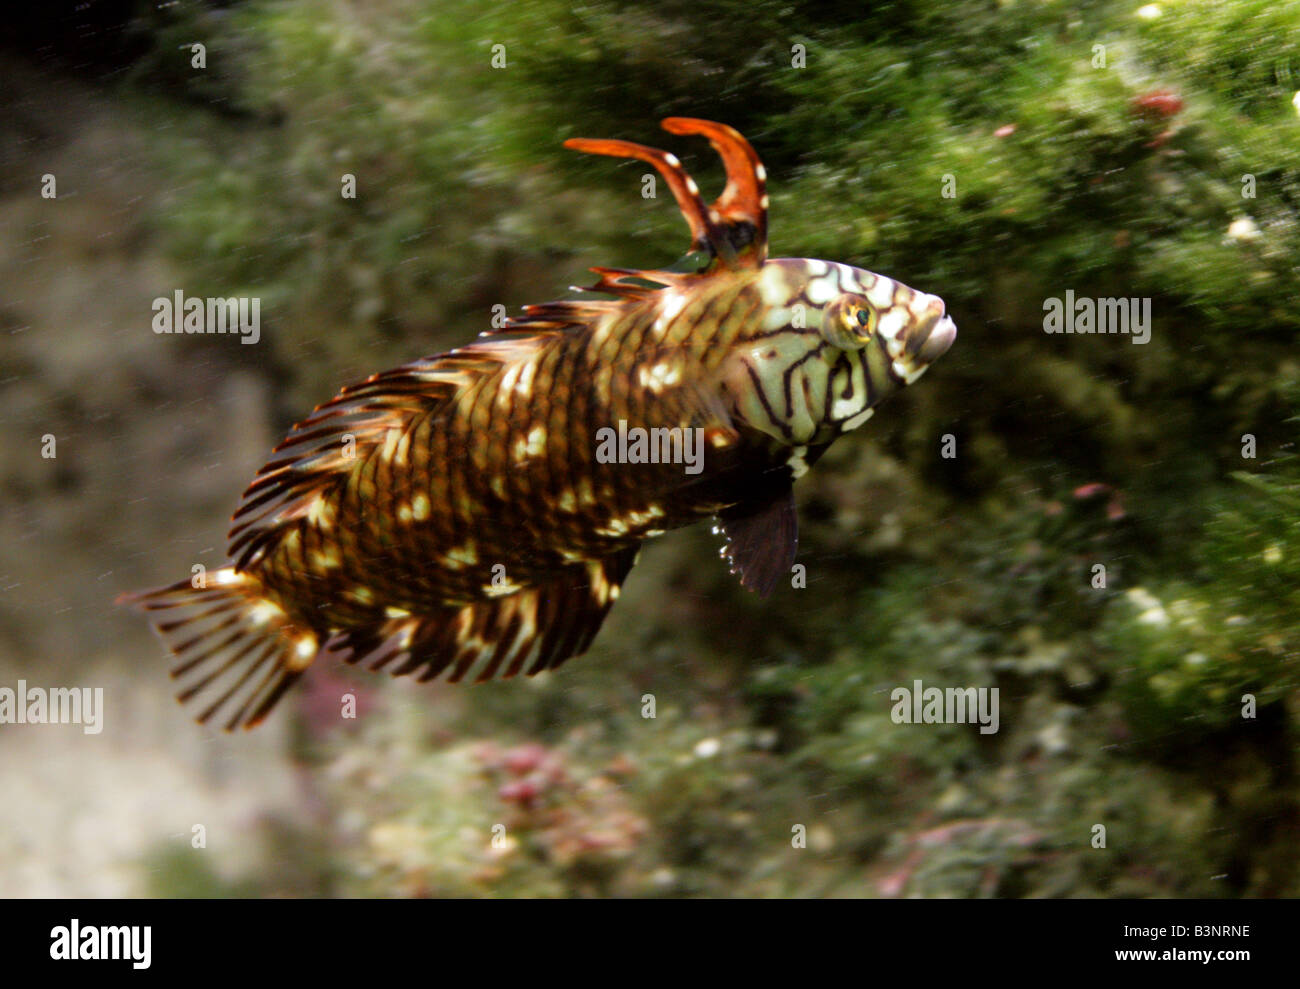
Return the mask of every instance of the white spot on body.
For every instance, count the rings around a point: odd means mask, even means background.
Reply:
[[[385,461],[392,461],[396,454],[398,444],[402,435],[402,430],[393,428],[386,430],[381,456]]]
[[[318,493],[313,499],[307,510],[306,517],[309,523],[319,528],[325,528],[331,525],[334,519],[335,506]]]
[[[783,306],[768,308],[763,315],[762,326],[763,330],[770,332],[784,328],[791,325],[794,310]]]
[[[545,450],[546,432],[545,427],[539,425],[530,430],[526,438],[520,438],[515,445],[515,460],[521,460],[527,459],[537,456]]]
[[[804,458],[807,452],[807,446],[797,446],[793,450],[787,462],[792,472],[793,478],[798,479],[808,472],[809,467]]]
[[[607,317],[601,319],[593,331],[591,339],[594,346],[598,348],[606,342],[613,324],[613,320]]]
[[[511,394],[523,370],[523,365],[516,363],[508,366],[502,376],[497,396],[497,406],[503,407],[509,404]]]
[[[523,370],[515,387],[515,392],[522,397],[527,397],[531,395],[532,386],[537,367],[536,362],[529,362],[523,366]]]
[[[428,497],[423,494],[417,494],[412,501],[412,514],[415,519],[421,521],[425,520],[429,517],[430,511],[430,503]]]
[[[338,567],[342,562],[336,547],[331,546],[320,550],[313,554],[311,563],[318,569],[329,569]]]
[[[611,519],[605,528],[598,528],[594,530],[600,535],[618,537],[643,528],[649,523],[664,516],[664,511],[660,505],[649,505],[644,512],[632,511],[622,518]]]
[[[863,293],[879,309],[884,310],[889,308],[892,304],[894,283],[890,279],[882,277],[877,277],[873,285]]]
[[[285,665],[291,671],[297,672],[308,667],[318,651],[318,645],[316,639],[310,635],[304,635],[296,640],[293,655],[288,658]]]
[[[654,329],[657,334],[662,334],[670,323],[675,319],[685,305],[687,299],[682,293],[671,292],[664,297],[659,315],[654,324]]]
[[[832,261],[831,267],[834,272],[838,273],[841,289],[846,292],[864,293],[864,286],[859,277],[859,270],[847,265]]]
[[[277,605],[271,601],[261,600],[250,609],[250,620],[258,625],[266,625],[272,621],[277,620],[285,616],[285,612]]]
[[[605,604],[609,599],[609,585],[604,575],[603,569],[597,565],[588,566],[590,586],[600,604]]]
[[[823,305],[839,294],[839,280],[831,274],[810,280],[806,285],[805,293],[810,302],[816,305]]]
[[[411,435],[409,431],[402,431],[394,452],[393,463],[398,466],[406,466],[408,461],[409,450],[411,439]]]
[[[898,333],[902,330],[908,319],[908,314],[901,309],[895,308],[886,312],[878,321],[877,327],[879,332],[890,341],[896,340]]]
[[[845,432],[855,430],[871,418],[874,414],[874,408],[868,408],[853,416],[844,422],[842,428]]]
[[[790,300],[791,294],[790,289],[781,266],[776,264],[769,264],[764,266],[758,280],[758,287],[765,306],[770,307],[785,306]]]
[[[660,363],[650,367],[640,368],[639,375],[640,384],[654,393],[658,394],[664,387],[673,385],[680,380],[680,368],[666,363]]]
[[[896,360],[892,362],[893,371],[898,375],[909,385],[916,381],[925,371],[929,365],[923,365],[915,367],[900,361]]]
[[[453,569],[461,569],[465,566],[477,564],[478,560],[476,545],[471,540],[463,546],[449,550],[445,555],[444,559],[447,566]]]

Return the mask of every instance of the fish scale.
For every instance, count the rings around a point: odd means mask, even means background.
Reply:
[[[228,729],[258,725],[309,666],[334,659],[417,679],[487,680],[551,670],[591,645],[645,539],[712,517],[725,537],[723,554],[744,586],[766,597],[791,570],[798,543],[792,485],[837,437],[863,424],[878,402],[916,378],[956,337],[942,301],[875,273],[815,259],[767,259],[767,175],[749,143],[728,126],[691,118],[667,118],[666,131],[706,137],[723,159],[728,184],[708,207],[674,155],[628,141],[569,140],[573,149],[647,162],[663,176],[691,230],[696,271],[596,268],[598,301],[564,300],[533,306],[465,347],[403,365],[346,388],[293,428],[246,491],[231,528],[228,564],[203,577],[119,598],[145,613],[174,659],[179,698]]]

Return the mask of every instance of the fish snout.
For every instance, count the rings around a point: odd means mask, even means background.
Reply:
[[[920,363],[928,365],[946,353],[956,338],[957,332],[955,324],[950,317],[943,316],[934,326],[917,351],[917,359]]]
[[[936,296],[923,296],[918,300],[921,304],[913,308],[915,327],[908,339],[905,348],[907,355],[922,366],[927,365],[941,356],[948,350],[956,336],[956,326],[946,314],[946,306],[942,299]]]

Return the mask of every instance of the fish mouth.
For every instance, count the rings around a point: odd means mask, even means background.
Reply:
[[[927,365],[942,356],[950,347],[956,338],[957,332],[955,324],[949,316],[943,316],[934,326],[922,345],[917,352],[916,359],[921,365]]]

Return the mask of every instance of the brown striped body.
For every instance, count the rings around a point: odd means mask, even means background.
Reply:
[[[728,537],[727,554],[746,586],[768,594],[794,558],[796,531],[790,486],[836,437],[863,424],[883,397],[919,376],[956,334],[941,301],[879,275],[825,261],[765,258],[766,197],[762,167],[744,139],[724,126],[674,117],[667,129],[708,136],[728,164],[728,189],[707,209],[672,155],[622,142],[569,142],[585,150],[647,160],[667,179],[692,228],[693,246],[713,259],[698,273],[601,269],[596,290],[615,300],[538,305],[467,347],[390,370],[345,390],[295,427],[246,492],[231,533],[231,564],[200,585],[179,584],[127,598],[147,612],[176,658],[182,698],[215,697],[199,718],[234,709],[226,727],[257,724],[310,663],[329,656],[400,674],[480,680],[551,668],[588,647],[644,540],[716,515]],[[696,443],[697,458],[669,462],[611,461],[611,433],[638,433]]]

